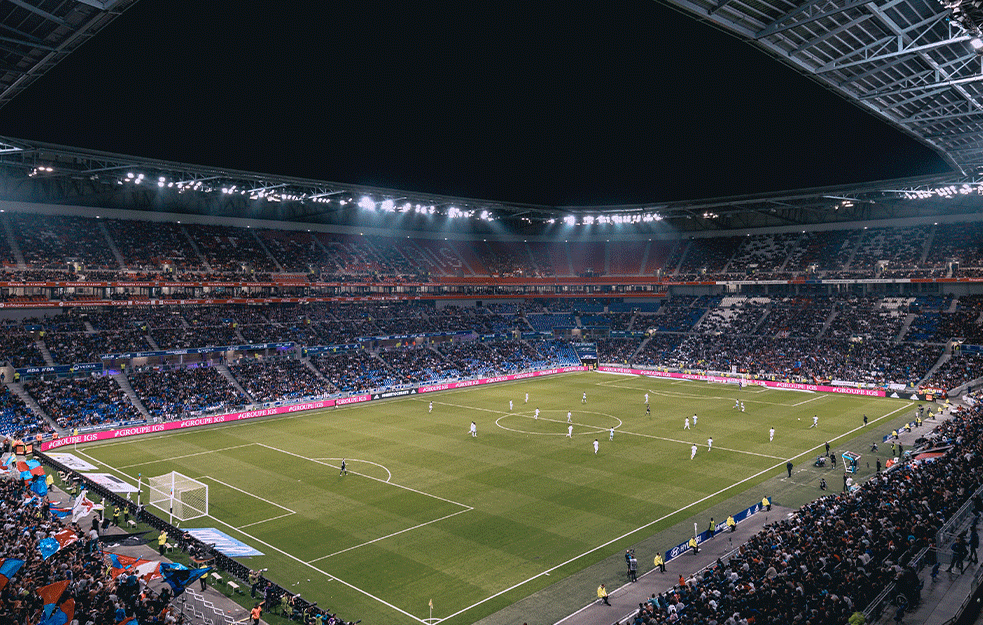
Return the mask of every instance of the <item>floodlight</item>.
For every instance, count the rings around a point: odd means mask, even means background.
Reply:
[[[394,200],[388,199],[383,201],[380,205],[381,209],[387,212],[393,212],[395,207]]]
[[[568,215],[563,218],[564,223],[568,225],[575,225],[576,221],[576,217],[572,215]]]
[[[367,196],[363,196],[358,203],[358,207],[369,210],[375,210],[376,204],[372,199]]]
[[[978,37],[974,37],[976,38],[971,39],[969,43],[974,50],[979,50],[983,49],[983,39]]]
[[[129,179],[133,179],[135,176],[132,172],[128,172],[127,174],[127,178]]]

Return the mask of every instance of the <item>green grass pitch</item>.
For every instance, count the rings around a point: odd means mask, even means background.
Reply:
[[[472,623],[750,487],[784,473],[786,460],[807,464],[827,439],[840,449],[860,433],[864,412],[875,426],[905,415],[910,402],[588,373],[579,373],[450,391],[269,419],[77,447],[76,453],[135,483],[138,474],[156,476],[175,470],[209,484],[210,517],[184,523],[184,527],[216,527],[266,554],[243,560],[252,568],[270,567],[269,577],[322,606],[370,623]],[[683,430],[684,417],[700,416],[695,428]],[[573,437],[567,437],[567,411],[572,411]],[[645,416],[644,393],[650,393],[651,416]],[[348,476],[338,475],[342,457],[347,459]],[[747,406],[743,413],[733,408],[737,397]],[[471,421],[477,422],[477,438],[468,434]],[[695,459],[690,459],[691,443],[699,445]],[[810,428],[813,415],[819,415],[819,428]],[[768,428],[776,428],[775,440],[769,443]]]

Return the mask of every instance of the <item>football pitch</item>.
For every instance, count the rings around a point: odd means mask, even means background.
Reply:
[[[269,568],[267,577],[323,607],[369,623],[472,623],[784,471],[786,462],[809,463],[827,440],[840,449],[863,432],[862,414],[868,415],[872,428],[909,414],[909,401],[633,377],[585,372],[462,389],[77,447],[75,453],[130,482],[175,471],[209,484],[210,516],[181,524],[186,528],[215,527],[265,554],[241,560],[252,569]],[[697,414],[698,422],[684,430],[684,418]],[[572,412],[573,436],[568,436],[567,412]],[[645,413],[644,394],[649,393],[651,416]],[[348,475],[340,475],[341,460],[346,459]],[[856,442],[858,452],[867,444],[867,436]],[[744,402],[745,412],[734,408],[735,400]],[[478,436],[468,432],[474,420]]]

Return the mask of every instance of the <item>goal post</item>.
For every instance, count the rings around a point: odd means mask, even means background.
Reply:
[[[208,515],[208,485],[176,472],[172,472],[167,474],[147,479],[148,497],[148,504],[170,515],[169,521],[173,524],[175,520],[185,521]]]

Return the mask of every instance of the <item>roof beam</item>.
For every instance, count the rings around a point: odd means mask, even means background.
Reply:
[[[798,26],[813,22],[826,17],[868,4],[871,0],[851,0],[841,7],[834,7],[830,9],[825,9],[795,22],[786,24],[791,19],[799,16],[820,5],[828,2],[830,0],[811,0],[775,20],[763,29],[755,34],[755,39],[759,39],[773,35]]]
[[[873,16],[865,14],[819,36],[805,42],[796,49],[792,51],[793,55],[798,54],[809,48],[816,46],[831,38],[864,22]]]
[[[843,63],[839,65],[829,64],[823,66],[816,69],[816,73],[819,74],[864,64],[872,63],[891,58],[920,54],[933,49],[941,47],[969,41],[973,37],[969,35],[961,35],[949,39],[943,40],[886,53],[881,54],[851,62]],[[899,45],[902,35],[890,38],[899,40]]]
[[[73,28],[72,26],[62,19],[50,13],[21,0],[6,0],[17,6],[35,14],[45,19],[67,28]]]
[[[79,3],[87,5],[100,10],[107,11],[117,4],[119,0],[77,0]]]
[[[879,92],[873,92],[857,96],[859,100],[862,100],[894,96],[912,92],[942,88],[929,95],[934,95],[943,91],[950,87],[970,83],[983,81],[983,75],[976,75],[967,77],[936,82],[927,84],[896,89],[891,91]]]

